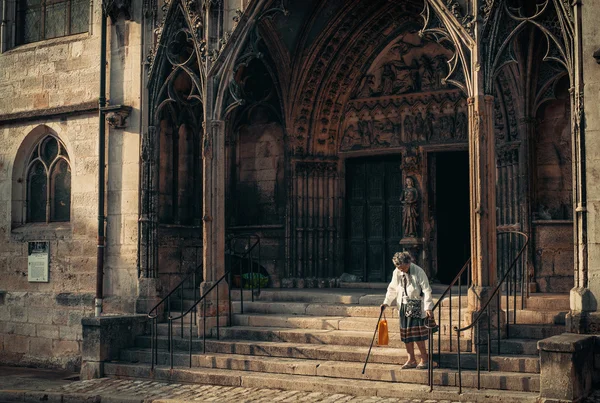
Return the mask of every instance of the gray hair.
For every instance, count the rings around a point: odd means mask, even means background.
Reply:
[[[394,265],[398,266],[404,264],[408,264],[412,262],[412,257],[409,252],[403,251],[405,252],[396,252],[393,257],[392,260],[394,264]]]

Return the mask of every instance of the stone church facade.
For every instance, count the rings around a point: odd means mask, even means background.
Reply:
[[[408,249],[431,278],[447,285],[470,257],[472,262],[473,295],[485,295],[509,261],[510,244],[498,239],[496,229],[523,231],[530,236],[524,280],[532,292],[571,294],[570,331],[588,332],[597,330],[598,262],[597,218],[599,202],[595,133],[600,130],[600,38],[594,23],[600,16],[599,6],[559,0],[538,0],[520,8],[511,0],[444,1],[196,0],[97,2],[58,2],[59,6],[5,1],[1,9],[0,104],[0,363],[79,367],[81,350],[81,317],[93,315],[96,301],[105,313],[144,313],[191,271],[200,270],[203,290],[226,272],[227,239],[251,233],[261,237],[260,269],[274,288],[334,287],[343,273],[359,282],[386,283],[392,273],[391,255]],[[48,282],[28,281],[28,257],[39,243],[48,246]],[[106,106],[101,99],[103,37],[106,42]],[[98,135],[106,121],[105,141]],[[482,302],[470,299],[472,310]]]

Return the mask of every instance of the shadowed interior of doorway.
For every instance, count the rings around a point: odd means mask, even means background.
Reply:
[[[437,269],[436,278],[442,283],[447,284],[451,282],[470,256],[470,229],[469,206],[469,179],[468,152],[464,151],[456,152],[443,152],[435,154],[436,162],[436,190],[435,188],[437,235]]]

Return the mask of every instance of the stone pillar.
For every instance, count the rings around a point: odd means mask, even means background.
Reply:
[[[581,333],[590,331],[591,323],[600,324],[600,315],[590,313],[598,310],[598,299],[600,295],[600,271],[597,264],[590,265],[590,260],[600,252],[600,230],[595,223],[599,220],[595,217],[600,210],[600,194],[596,185],[598,178],[595,174],[600,166],[596,149],[592,148],[586,151],[586,137],[593,140],[600,132],[600,123],[597,118],[597,106],[600,99],[598,88],[600,88],[600,68],[592,56],[598,45],[597,38],[594,34],[600,12],[590,5],[584,5],[578,0],[573,2],[575,29],[573,68],[574,78],[571,90],[572,146],[574,217],[574,255],[575,259],[574,286],[570,294],[570,305],[571,311],[567,319],[567,329],[573,332]],[[584,104],[584,77],[586,90]],[[595,146],[590,141],[587,146]]]
[[[589,395],[592,389],[592,376],[594,369],[594,354],[595,336],[585,336],[565,333],[561,335],[551,337],[537,342],[540,353],[540,403],[551,402],[576,402],[580,401]]]
[[[227,302],[228,292],[228,285],[226,281],[222,281],[218,286],[218,299],[216,287],[210,290],[220,278],[224,275],[226,270],[225,263],[225,192],[226,183],[225,178],[226,166],[225,143],[225,123],[220,120],[210,120],[205,122],[202,148],[203,154],[203,282],[200,286],[200,295],[204,295],[211,290],[203,303],[198,306],[198,323],[199,333],[202,334],[204,325],[203,318],[206,311],[206,328],[208,332],[216,324],[217,300],[221,326],[226,323],[229,307]]]
[[[469,291],[469,312],[477,311],[488,300],[490,288],[496,284],[496,190],[495,143],[493,121],[493,96],[479,96],[468,98],[469,116],[469,140],[470,186],[471,190],[470,199],[472,277],[473,285]]]
[[[212,282],[218,280],[225,272],[225,261],[224,257],[225,247],[225,171],[226,167],[225,148],[225,125],[223,121],[217,120],[205,122],[203,143],[202,147],[203,151],[203,248],[204,282]]]

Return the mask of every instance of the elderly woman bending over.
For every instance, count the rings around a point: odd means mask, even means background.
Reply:
[[[410,254],[406,252],[398,252],[393,257],[393,262],[396,268],[393,273],[392,279],[388,287],[385,299],[381,306],[383,310],[397,300],[399,311],[401,341],[405,343],[408,356],[407,360],[402,369],[414,368],[423,369],[428,369],[428,355],[425,343],[428,338],[428,329],[425,325],[425,318],[433,316],[432,311],[433,306],[432,293],[428,279],[423,269],[413,263]],[[420,353],[420,361],[417,365],[414,350],[414,342],[418,346]]]

